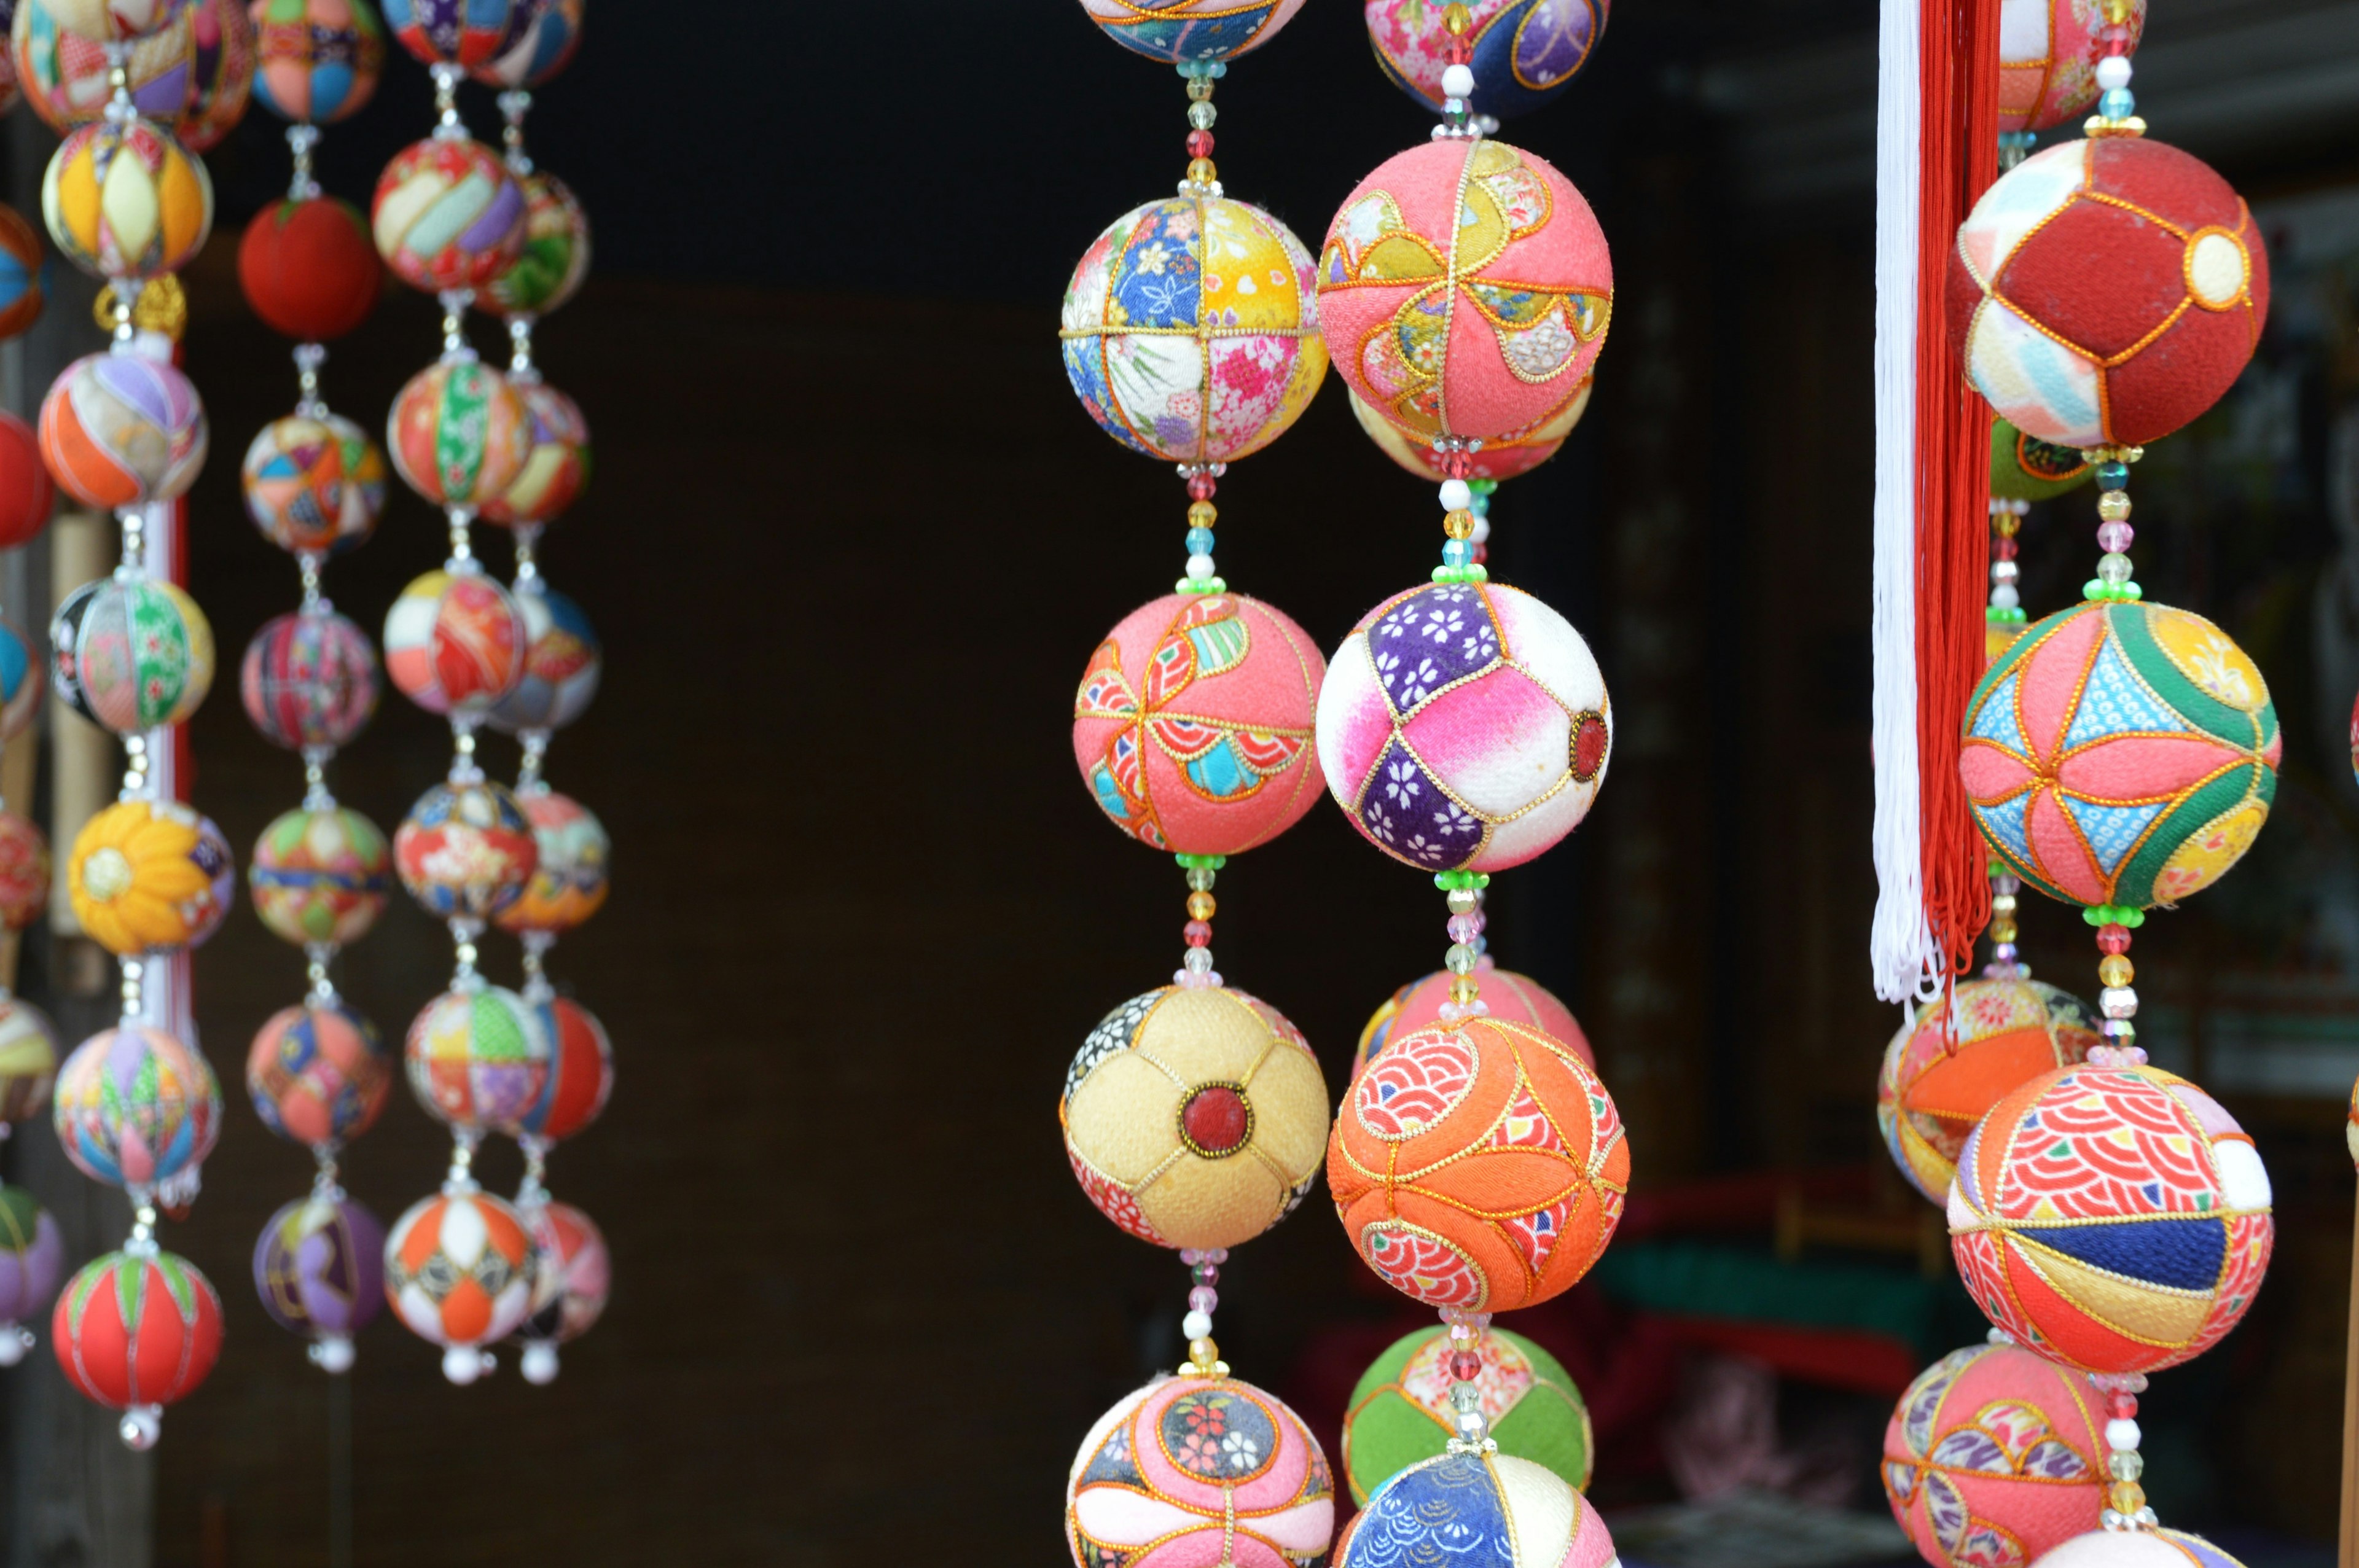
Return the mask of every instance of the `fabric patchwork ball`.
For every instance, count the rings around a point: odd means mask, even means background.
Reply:
[[[195,1265],[172,1253],[118,1251],[95,1259],[76,1274],[57,1300],[51,1325],[53,1349],[69,1383],[88,1399],[127,1414],[120,1429],[125,1443],[136,1449],[153,1446],[161,1408],[189,1395],[203,1383],[218,1357],[223,1331],[222,1304],[213,1286]]]
[[[12,995],[0,999],[0,1128],[38,1117],[48,1106],[60,1060],[55,1027],[41,1011]]]
[[[18,813],[0,809],[0,930],[24,931],[47,913],[51,887],[52,868],[51,852],[46,837],[33,821]],[[0,1017],[5,1017],[5,999],[0,997]]]
[[[219,144],[243,115],[254,79],[255,30],[242,0],[193,0],[165,24],[130,45],[125,66],[134,109],[142,116],[172,128],[190,151],[202,152]],[[10,59],[27,103],[43,121],[60,135],[100,118],[111,98],[110,66],[105,47],[61,28],[49,0],[19,0],[11,28]]]
[[[529,586],[514,597],[527,631],[521,676],[514,688],[492,709],[488,720],[494,728],[506,733],[546,732],[568,727],[584,712],[597,690],[603,673],[603,647],[586,612],[568,596],[544,586]]]
[[[1960,765],[1973,816],[1984,840],[2014,873],[2052,896],[2071,903],[2144,907],[2174,903],[2219,879],[2244,855],[2268,817],[2283,742],[2266,682],[2254,662],[2217,626],[2190,612],[2147,603],[2087,601],[2041,621],[2025,631],[1983,677],[1967,709]]]
[[[1325,1561],[1334,1531],[1334,1482],[1326,1457],[1300,1419],[1280,1400],[1251,1384],[1229,1378],[1161,1377],[1120,1400],[1092,1427],[1071,1468],[1067,1493],[1066,1536],[1076,1568],[1109,1568],[1117,1563],[1152,1563],[1156,1568],[1307,1568]]]
[[[64,1248],[60,1232],[54,1219],[23,1189],[0,1185],[0,1367],[16,1365],[30,1344],[30,1336],[18,1325],[36,1317],[52,1300],[63,1271]]]
[[[251,1263],[256,1293],[267,1314],[283,1328],[317,1339],[347,1341],[337,1359],[348,1366],[349,1338],[378,1315],[386,1304],[384,1265],[386,1233],[381,1222],[363,1205],[347,1197],[326,1198],[314,1195],[290,1202],[269,1217],[257,1238]],[[342,1369],[322,1354],[314,1357],[331,1371]]]
[[[1343,1463],[1353,1502],[1363,1507],[1391,1476],[1417,1463],[1439,1457],[1455,1433],[1450,1340],[1445,1331],[1429,1328],[1399,1339],[1368,1368],[1353,1390],[1343,1427]],[[1475,1346],[1482,1368],[1474,1379],[1484,1413],[1501,1454],[1539,1464],[1578,1490],[1588,1485],[1593,1460],[1593,1435],[1585,1406],[1570,1376],[1555,1357],[1528,1339],[1494,1327]]]
[[[1993,418],[1991,455],[1991,492],[1994,498],[2029,502],[2055,498],[2091,481],[2095,467],[2080,448],[2057,445],[2030,437],[2004,418]]]
[[[1492,871],[1521,864],[1559,842],[1587,815],[1604,777],[1612,745],[1612,713],[1601,672],[1582,636],[1557,612],[1532,596],[1499,584],[1438,584],[1398,594],[1366,614],[1337,650],[1320,692],[1316,723],[1318,756],[1331,792],[1365,838],[1393,858],[1423,869]]]
[[[275,935],[301,947],[315,944],[345,945],[361,939],[372,927],[388,902],[394,880],[387,840],[371,820],[347,806],[295,808],[272,820],[257,841],[248,868],[248,885],[257,916]]]
[[[583,0],[517,0],[516,7],[526,15],[523,28],[510,45],[484,64],[473,68],[469,74],[479,82],[504,89],[532,89],[551,81],[569,63],[580,41],[584,8]]]
[[[1594,376],[1585,378],[1571,403],[1551,422],[1523,438],[1486,443],[1467,457],[1466,478],[1504,480],[1532,470],[1555,456],[1589,406]],[[1438,481],[1447,477],[1440,455],[1368,407],[1356,392],[1345,388],[1355,419],[1371,440],[1400,467],[1421,480]]]
[[[0,620],[0,739],[13,740],[29,731],[40,703],[44,685],[38,677],[32,648],[22,633],[4,620]]]
[[[1234,989],[1167,987],[1130,999],[1092,1030],[1071,1065],[1058,1111],[1069,1160],[1086,1195],[1115,1225],[1144,1240],[1176,1249],[1230,1248],[1256,1238],[1295,1209],[1316,1179],[1330,1107],[1317,1060],[1299,1032],[1271,1006]]]
[[[481,1191],[435,1195],[416,1204],[397,1219],[384,1245],[385,1293],[406,1326],[429,1342],[465,1351],[506,1336],[522,1322],[529,1309],[536,1256],[526,1221],[514,1206]],[[479,1357],[445,1356],[444,1371],[453,1381],[470,1381],[482,1371]]]
[[[1582,195],[1546,161],[1502,142],[1437,139],[1387,160],[1354,189],[1331,224],[1318,270],[1318,301],[1323,331],[1348,385],[1374,410],[1427,445],[1439,436],[1511,443],[1531,439],[1555,424],[1585,389],[1611,320],[1612,271],[1605,238]]]
[[[522,472],[530,454],[533,428],[531,414],[513,385],[498,372],[478,362],[434,363],[414,376],[397,396],[388,416],[387,449],[396,470],[419,495],[438,507],[473,508],[506,492]]]
[[[112,731],[128,737],[187,719],[208,694],[216,664],[210,622],[186,591],[161,579],[111,577],[100,581],[89,597],[77,602],[71,643],[59,648],[60,669],[71,669],[79,709]]]
[[[523,1340],[552,1345],[571,1342],[592,1327],[606,1307],[612,1281],[611,1256],[602,1232],[585,1213],[572,1205],[549,1201],[529,1217],[538,1261],[531,1311],[516,1332]]]
[[[388,473],[385,453],[356,423],[332,413],[287,416],[266,426],[250,444],[242,465],[241,481],[247,513],[266,538],[289,552],[339,556],[364,542],[373,533],[387,499]]]
[[[1488,1014],[1531,1026],[1569,1047],[1587,1066],[1595,1067],[1594,1051],[1569,1009],[1555,995],[1525,976],[1498,968],[1486,954],[1478,959],[1473,975],[1480,986],[1480,1002]],[[1390,1044],[1430,1029],[1440,1022],[1440,1008],[1451,1000],[1451,984],[1457,977],[1446,970],[1437,971],[1401,988],[1370,1017],[1360,1036],[1352,1065],[1353,1078]]]
[[[378,694],[375,651],[364,633],[350,620],[331,611],[308,611],[283,614],[265,623],[249,643],[241,665],[240,691],[243,706],[259,733],[277,745],[296,750],[345,745],[361,732],[375,711]]]
[[[2001,132],[2039,131],[2055,126],[2091,106],[2099,94],[2094,68],[2106,50],[2098,34],[2109,22],[2100,0],[2001,0],[1999,14],[1999,124]],[[2128,53],[2135,53],[2146,17],[2146,0],[2128,0],[2125,22],[2129,31]]]
[[[552,997],[536,1004],[542,1031],[550,1044],[549,1068],[540,1092],[515,1122],[515,1132],[524,1141],[549,1145],[571,1137],[595,1121],[608,1101],[614,1079],[611,1041],[600,1022],[586,1009],[567,998]]]
[[[386,52],[384,30],[369,0],[258,0],[254,11],[258,63],[254,84],[254,96],[266,109],[288,121],[326,125],[346,119],[367,104],[380,81]]]
[[[543,785],[519,798],[536,838],[537,867],[521,895],[495,916],[495,925],[513,933],[535,932],[553,935],[577,928],[601,908],[608,892],[609,837],[597,817],[577,802]]]
[[[534,0],[385,0],[384,19],[402,46],[423,64],[456,64],[472,70],[487,65],[512,51],[531,25],[535,9]]]
[[[30,542],[46,528],[55,503],[55,483],[47,466],[40,438],[34,427],[14,415],[0,410],[0,548],[13,548]],[[0,258],[0,281],[5,281],[6,263]]]
[[[1110,37],[1136,53],[1175,64],[1193,60],[1221,61],[1234,59],[1258,47],[1286,24],[1300,7],[1304,0],[1081,0],[1087,15]]]
[[[1614,1568],[1619,1561],[1605,1525],[1589,1501],[1557,1474],[1538,1464],[1504,1453],[1492,1455],[1446,1454],[1396,1475],[1376,1492],[1336,1545],[1335,1568],[1395,1568],[1403,1563],[1451,1563],[1481,1568]]]
[[[498,1130],[513,1134],[522,1118],[539,1100],[548,1084],[553,1047],[538,1010],[505,987],[487,986],[447,992],[428,1004],[413,1022],[404,1044],[408,1079],[420,1104],[436,1118],[462,1131]]]
[[[522,681],[531,633],[515,595],[485,573],[434,570],[411,580],[388,611],[384,630],[385,667],[397,687],[421,708],[434,714],[485,715]]]
[[[74,37],[97,44],[135,42],[165,27],[193,0],[39,0],[62,30]]]
[[[42,456],[59,485],[89,507],[111,510],[176,499],[186,492],[204,463],[210,437],[203,405],[193,384],[170,364],[126,352],[103,351],[76,360],[61,373],[43,400],[38,434]]]
[[[2100,1041],[2098,1014],[2088,1003],[2057,988],[2031,979],[1984,979],[1955,983],[1946,1009],[1940,1000],[1924,1004],[1887,1044],[1878,1078],[1876,1118],[1886,1146],[1900,1172],[1921,1194],[1938,1205],[1946,1203],[1959,1154],[1974,1126],[1995,1103],[2038,1076],[2081,1062]]]
[[[213,220],[214,200],[208,172],[162,125],[135,118],[120,124],[100,120],[71,132],[53,155],[43,179],[42,202],[46,227],[62,253],[82,271],[105,278],[153,279],[183,267],[201,249]]]
[[[2157,1067],[2080,1065],[2044,1075],[1998,1101],[1967,1141],[1947,1203],[1953,1255],[1968,1289],[1993,1322],[2029,1350],[2094,1373],[2145,1372],[2179,1364],[2211,1347],[2239,1321],[2260,1286],[2274,1242],[2270,1184],[2252,1141],[2219,1104],[2195,1086]]]
[[[521,189],[496,151],[474,140],[429,137],[397,153],[380,177],[373,202],[371,222],[378,253],[398,277],[429,293],[484,287],[515,263],[526,237],[526,200]]]
[[[276,1135],[320,1149],[348,1141],[368,1130],[380,1114],[391,1087],[394,1058],[373,1023],[341,1000],[288,1007],[270,1018],[255,1035],[246,1061],[246,1084],[256,1116]]]
[[[1973,383],[2000,416],[2037,438],[2075,448],[2149,442],[2178,429],[2211,407],[2242,372],[2257,344],[2268,304],[2268,267],[2262,239],[2242,198],[2207,165],[2175,148],[2136,136],[2069,141],[2035,154],[1991,185],[1959,230],[1948,290],[1952,332]]]
[[[514,384],[530,421],[530,448],[522,469],[503,492],[484,497],[478,514],[486,521],[506,526],[553,523],[575,502],[588,480],[591,469],[590,432],[582,411],[571,397],[536,379]]]
[[[299,341],[316,342],[341,337],[364,321],[379,299],[384,271],[366,221],[354,207],[336,198],[316,196],[275,201],[264,207],[247,225],[239,245],[238,268],[243,293],[257,315],[276,330]]]
[[[85,1041],[67,1060],[57,1078],[51,1119],[60,1144],[74,1163],[94,1180],[123,1187],[147,1188],[191,1175],[215,1145],[223,1110],[218,1080],[202,1055],[164,1031],[142,1026],[106,1029]]]
[[[1558,96],[1579,73],[1605,30],[1610,0],[1473,0],[1466,37],[1475,87],[1467,105],[1474,114],[1506,118],[1536,109]],[[1443,21],[1444,6],[1432,0],[1364,0],[1364,20],[1377,62],[1387,78],[1428,107],[1440,112],[1445,101],[1442,81],[1451,38]]]
[[[1310,254],[1288,228],[1260,208],[1224,198],[1179,195],[1125,213],[1093,242],[1077,266],[1064,296],[1060,332],[1068,378],[1088,413],[1110,436],[1136,450],[1171,462],[1214,463],[1236,460],[1276,440],[1306,408],[1327,372]]]
[[[218,826],[178,803],[133,799],[104,808],[83,826],[69,853],[68,885],[71,906],[86,935],[119,957],[169,951],[201,945],[221,925],[234,896],[234,860]]]
[[[2098,1529],[2071,1539],[2040,1559],[2037,1568],[2244,1568],[2240,1562],[2205,1539],[2175,1530],[2111,1530]]]
[[[505,786],[484,779],[462,784],[438,783],[420,797],[396,833],[393,848],[396,869],[405,888],[429,913],[439,918],[489,919],[520,899],[538,865],[538,846],[532,825],[517,797]]]
[[[2083,1379],[2015,1346],[1984,1344],[1956,1350],[1920,1373],[1897,1402],[1885,1436],[1881,1476],[1894,1515],[1925,1560],[1935,1568],[2025,1568],[2054,1546],[2096,1526],[2104,1505],[2107,1455],[2099,1397]]]
[[[574,297],[589,270],[592,253],[588,215],[568,186],[553,175],[537,169],[519,178],[527,206],[525,240],[516,260],[494,280],[479,299],[479,305],[509,317],[537,318],[554,311]]]
[[[1327,1167],[1331,1195],[1354,1250],[1386,1281],[1422,1303],[1482,1312],[1514,1310],[1549,1299],[1579,1281],[1602,1254],[1619,1219],[1629,1178],[1630,1154],[1617,1110],[1601,1081],[1568,1045],[1531,1027],[1487,1016],[1419,1033],[1391,1044],[1355,1079],[1330,1141]]]
[[[1115,627],[1093,654],[1075,699],[1072,736],[1076,763],[1099,805],[1117,827],[1154,848],[1190,854],[1234,854],[1266,842],[1299,821],[1315,801],[1322,780],[1311,729],[1325,664],[1310,639],[1292,619],[1257,600],[1226,593],[1168,595],[1139,608]]]
[[[20,335],[39,318],[45,300],[48,265],[46,254],[37,232],[11,207],[0,218],[0,341]]]

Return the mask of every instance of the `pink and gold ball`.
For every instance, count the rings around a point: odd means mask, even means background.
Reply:
[[[1499,481],[1527,473],[1555,457],[1584,414],[1591,401],[1594,377],[1588,377],[1571,402],[1549,424],[1519,438],[1485,443],[1473,453],[1462,454],[1466,479]],[[1376,413],[1347,388],[1347,395],[1356,421],[1373,442],[1400,468],[1419,478],[1435,482],[1449,477],[1442,456]]]
[[[1899,1400],[1886,1431],[1881,1474],[1887,1502],[1919,1553],[1932,1568],[1980,1568],[2032,1563],[2053,1547],[2099,1524],[2107,1481],[2103,1396],[2082,1377],[2016,1346],[1984,1344],[1951,1352],[1919,1375]]]
[[[1499,968],[1486,954],[1478,959],[1473,974],[1479,987],[1479,1000],[1488,1015],[1531,1026],[1570,1048],[1589,1067],[1595,1068],[1594,1051],[1571,1011],[1554,993],[1525,976]],[[1450,1001],[1454,975],[1446,970],[1435,972],[1399,989],[1367,1020],[1356,1047],[1350,1075],[1354,1077],[1392,1042],[1404,1040],[1440,1022],[1440,1008]]]

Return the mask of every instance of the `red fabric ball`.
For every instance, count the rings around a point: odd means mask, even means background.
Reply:
[[[351,204],[333,198],[321,197],[304,200],[281,200],[263,209],[245,230],[239,250],[239,275],[245,294],[255,312],[275,330],[303,341],[319,341],[340,337],[363,322],[377,303],[384,273],[365,220]]]
[[[87,1398],[115,1410],[170,1404],[201,1385],[217,1358],[223,1337],[222,1306],[217,1293],[203,1274],[184,1259],[161,1251],[147,1257],[117,1251],[96,1259],[73,1278],[58,1298],[52,1316],[52,1343],[68,1381]]]
[[[37,537],[47,525],[55,505],[55,485],[40,455],[38,438],[32,427],[15,415],[0,409],[0,549],[18,547]]]

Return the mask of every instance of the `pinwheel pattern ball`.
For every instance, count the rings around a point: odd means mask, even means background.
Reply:
[[[2024,1568],[2066,1540],[2099,1526],[2107,1478],[2102,1397],[2082,1377],[2016,1346],[1984,1344],[1952,1352],[1919,1375],[1901,1397],[1886,1427],[1881,1471],[1887,1501],[1921,1556],[1935,1568]]]

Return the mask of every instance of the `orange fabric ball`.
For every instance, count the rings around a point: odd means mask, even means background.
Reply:
[[[1357,1078],[1330,1141],[1327,1181],[1353,1249],[1389,1284],[1426,1304],[1485,1312],[1518,1309],[1552,1298],[1579,1281],[1601,1255],[1620,1218],[1631,1160],[1619,1114],[1601,1081],[1569,1045],[1533,1027],[1487,1016],[1416,1033],[1386,1048]]]
[[[238,265],[242,290],[256,314],[277,331],[302,341],[319,341],[340,337],[360,325],[376,306],[384,272],[365,220],[350,203],[322,196],[306,200],[279,200],[265,207],[247,226],[239,247]]]

